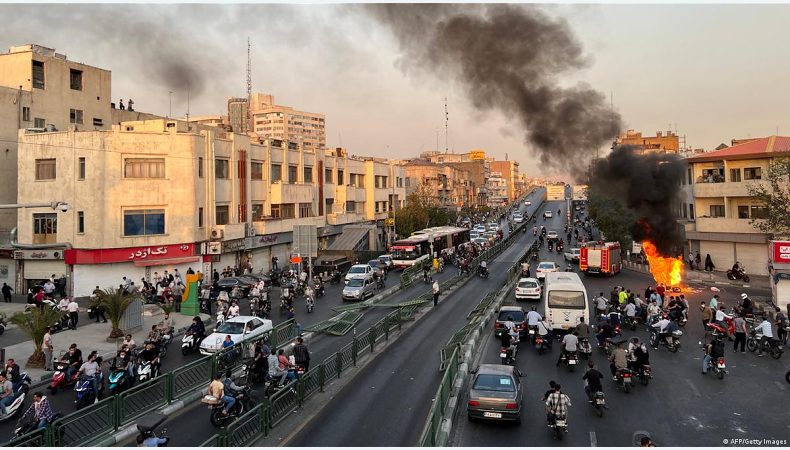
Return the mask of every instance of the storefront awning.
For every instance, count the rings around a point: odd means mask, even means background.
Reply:
[[[134,265],[139,267],[158,266],[171,265],[175,265],[196,262],[200,261],[201,257],[199,256],[191,256],[193,257],[172,258],[168,259],[148,260],[135,260]]]

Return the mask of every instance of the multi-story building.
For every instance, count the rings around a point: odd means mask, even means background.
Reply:
[[[229,266],[252,266],[255,270],[268,269],[273,255],[285,262],[291,255],[294,225],[311,224],[318,227],[319,245],[325,248],[331,237],[343,232],[343,225],[365,221],[374,225],[375,243],[386,242],[385,220],[391,205],[398,206],[405,195],[403,170],[392,162],[309,151],[296,144],[273,139],[252,140],[249,136],[182,121],[163,119],[123,123],[106,131],[20,132],[19,177],[36,181],[20,185],[19,203],[39,203],[43,199],[67,202],[72,209],[62,213],[48,207],[27,209],[18,216],[18,242],[41,247],[34,252],[25,252],[18,262],[20,278],[32,283],[53,275],[70,274],[75,295],[88,295],[96,285],[113,285],[125,275],[139,283],[142,277],[151,278],[154,271],[191,268],[207,272],[214,268]],[[339,197],[340,210],[332,208]],[[325,178],[329,172],[336,184]]]
[[[17,135],[18,130],[27,128],[64,130],[71,129],[85,130],[106,129],[111,126],[111,71],[68,60],[66,55],[56,53],[54,49],[31,44],[9,48],[9,52],[0,54],[0,149],[4,150],[4,162],[0,167],[0,176],[4,181],[0,189],[0,203],[7,204],[17,203],[18,178],[17,167],[18,150]],[[17,211],[13,209],[0,210],[0,242],[6,241],[7,232],[16,226]]]
[[[325,126],[325,115],[321,114],[296,110],[291,107],[278,105],[275,104],[274,96],[267,94],[257,93],[252,95],[250,112],[252,116],[253,126],[252,132],[259,137],[283,140],[300,143],[305,149],[312,150],[324,149],[326,145]],[[231,117],[231,126],[234,123]]]
[[[488,180],[488,206],[493,208],[502,206],[508,202],[508,186],[507,181],[500,172],[492,171]]]
[[[432,162],[444,164],[448,165],[462,171],[466,171],[469,175],[469,181],[474,187],[473,197],[468,204],[473,204],[479,206],[486,206],[488,203],[488,186],[487,182],[491,169],[489,160],[485,157],[485,151],[481,149],[475,149],[465,153],[460,154],[450,153],[441,153],[433,151],[424,152],[420,155]]]
[[[749,221],[765,217],[766,209],[749,194],[749,186],[768,185],[766,179],[768,167],[772,159],[781,156],[790,156],[790,137],[772,136],[746,141],[725,149],[695,155],[686,159],[688,166],[681,193],[678,215],[684,225],[688,248],[695,254],[699,252],[703,261],[709,253],[717,270],[727,270],[737,261],[745,265],[750,274],[767,275],[768,236],[755,228]]]
[[[494,160],[490,162],[490,168],[492,172],[498,172],[505,181],[507,190],[507,198],[512,201],[516,199],[521,193],[519,190],[518,182],[519,178],[519,162],[510,160],[500,161]]]
[[[402,161],[406,177],[406,195],[418,190],[421,184],[426,184],[433,203],[438,206],[446,208],[456,208],[466,206],[474,201],[474,186],[467,171],[444,164],[434,163],[424,159],[414,159]]]
[[[614,145],[615,148],[622,146],[631,146],[642,152],[678,153],[680,146],[679,137],[671,131],[664,133],[660,131],[656,131],[656,136],[642,136],[642,132],[637,132],[633,130],[627,130],[616,138]]]

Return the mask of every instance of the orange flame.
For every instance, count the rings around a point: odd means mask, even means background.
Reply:
[[[657,250],[656,246],[650,241],[644,241],[642,247],[648,259],[650,271],[657,283],[669,286],[679,286],[682,281],[682,277],[684,270],[684,265],[682,257],[673,258],[661,256]]]

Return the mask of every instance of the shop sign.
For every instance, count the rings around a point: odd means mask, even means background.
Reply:
[[[222,249],[223,253],[231,252],[240,251],[245,249],[245,238],[237,239],[222,242]]]
[[[790,241],[771,241],[771,261],[775,263],[786,264],[790,264]]]
[[[13,255],[14,259],[21,260],[62,260],[64,257],[64,250],[15,250]]]
[[[194,244],[190,243],[186,244],[176,244],[155,246],[90,250],[72,249],[65,250],[64,253],[67,264],[98,264],[155,260],[194,256]]]
[[[293,241],[293,232],[289,232],[285,233],[279,233],[262,235],[246,238],[246,249],[251,249],[288,243]]]

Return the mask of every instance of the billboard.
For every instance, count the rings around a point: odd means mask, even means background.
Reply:
[[[479,160],[485,160],[485,151],[481,150],[473,150],[469,152],[469,156],[470,160],[474,161]]]
[[[770,248],[771,252],[770,256],[773,263],[786,264],[790,264],[790,241],[770,241]]]

